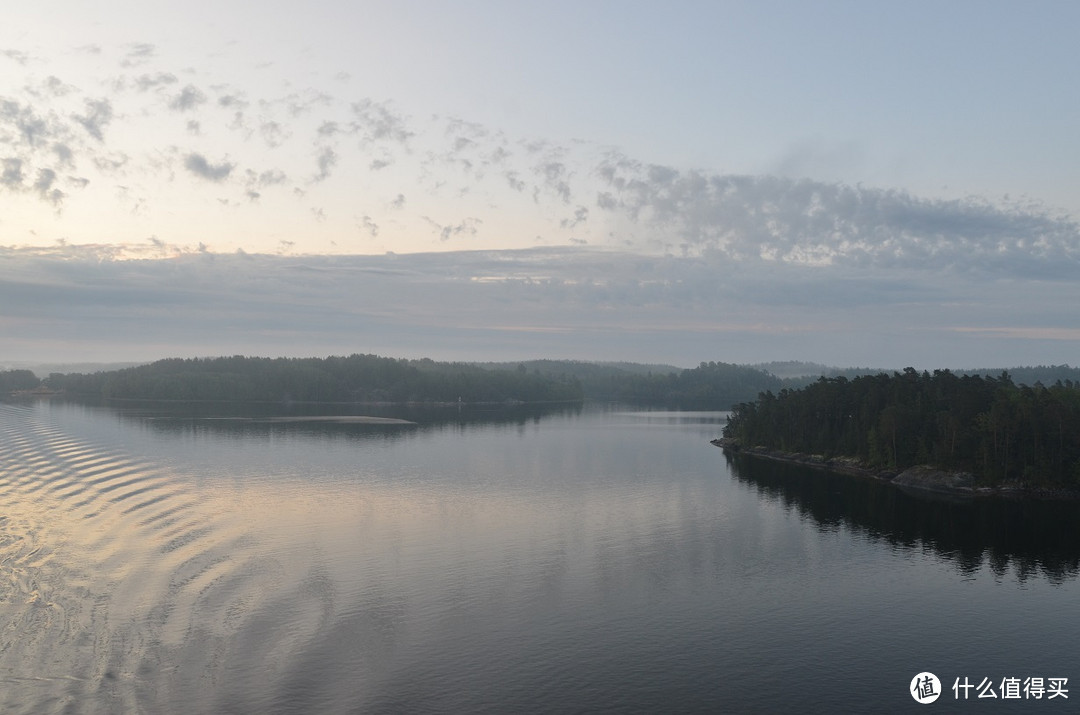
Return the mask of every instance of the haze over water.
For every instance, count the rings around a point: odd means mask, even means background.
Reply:
[[[649,413],[587,407],[539,413],[526,411],[386,413],[417,424],[375,425],[235,419],[239,415],[127,410],[43,402],[0,406],[0,711],[17,713],[726,711],[861,712],[919,709],[906,690],[916,672],[933,671],[947,690],[933,708],[984,709],[985,702],[953,700],[953,678],[1074,677],[1080,649],[1074,504],[936,503],[915,498],[881,484],[754,462],[731,462],[707,442],[722,430],[724,413]],[[1039,703],[1046,712],[1067,712],[1071,702],[1060,699]]]

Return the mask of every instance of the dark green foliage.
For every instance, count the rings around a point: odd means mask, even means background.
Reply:
[[[1080,385],[1069,380],[1047,387],[1038,382],[1032,386],[1015,384],[1006,371],[996,378],[973,375],[959,376],[948,371],[921,372],[908,368],[902,373],[845,378],[822,378],[801,390],[762,393],[757,401],[737,404],[723,434],[747,446],[760,446],[794,452],[853,457],[874,466],[901,469],[920,464],[932,464],[941,468],[970,471],[987,483],[1018,481],[1046,486],[1080,487]]]
[[[108,398],[166,400],[189,400],[371,402],[505,402],[572,401],[581,399],[581,385],[573,380],[563,380],[514,371],[487,371],[463,363],[439,363],[429,360],[408,361],[369,355],[353,355],[346,357],[276,359],[239,356],[201,359],[168,359],[146,365],[90,375],[50,375],[48,386],[75,394],[92,394]]]
[[[663,365],[638,365],[630,363],[598,363],[571,361],[538,360],[520,363],[525,369],[553,377],[580,380],[585,399],[684,409],[725,410],[740,402],[750,400],[762,391],[779,389],[783,384],[781,380],[766,372],[752,367],[714,362],[702,363],[696,368],[684,369]],[[505,367],[505,364],[488,364],[489,367]]]
[[[47,386],[74,394],[133,399],[199,400],[448,402],[557,401],[588,399],[684,409],[726,409],[765,390],[777,390],[784,384],[773,375],[751,367],[712,362],[690,369],[622,363],[596,363],[550,360],[478,365],[420,360],[401,360],[370,355],[355,355],[344,357],[289,359],[230,357],[202,359],[165,359],[152,364],[93,374],[53,374],[46,380]]]
[[[23,369],[0,371],[0,395],[11,393],[16,391],[33,389],[39,386],[40,381],[32,371]]]

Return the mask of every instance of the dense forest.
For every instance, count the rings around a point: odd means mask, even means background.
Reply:
[[[0,372],[0,377],[11,375],[9,388],[0,380],[0,394],[41,387],[71,395],[83,395],[115,399],[406,402],[524,402],[590,400],[672,408],[725,410],[764,391],[780,389],[785,383],[767,372],[744,366],[710,362],[688,370],[670,366],[542,360],[513,363],[472,364],[386,358],[372,355],[354,355],[346,357],[287,359],[243,357],[162,360],[151,364],[92,373],[53,373],[40,382],[27,370]]]
[[[0,395],[39,387],[67,394],[122,399],[209,400],[228,401],[385,402],[541,402],[587,400],[686,410],[727,410],[765,394],[788,394],[809,386],[815,394],[822,389],[806,371],[826,370],[827,385],[881,378],[882,372],[862,368],[838,369],[810,363],[775,363],[753,366],[704,361],[694,368],[683,369],[668,365],[557,360],[537,360],[503,363],[464,363],[398,359],[367,355],[353,355],[345,357],[293,358],[226,357],[195,359],[168,359],[149,364],[92,372],[52,373],[41,381],[29,369],[0,371]],[[1066,366],[1009,369],[1012,383],[1022,384],[1080,383],[1080,370]],[[990,379],[972,370],[970,374],[948,373],[950,380]]]
[[[34,389],[39,386],[40,382],[36,375],[31,370],[21,369],[0,371],[0,396],[17,391]]]
[[[763,391],[781,389],[786,383],[768,372],[748,366],[714,362],[701,362],[697,368],[682,369],[671,366],[627,363],[598,363],[571,361],[538,360],[522,363],[528,370],[551,376],[571,376],[582,384],[584,398],[589,400],[665,407],[675,409],[728,410],[737,403],[753,399]],[[506,364],[490,363],[486,367],[497,369]]]
[[[353,355],[345,357],[311,358],[262,358],[241,356],[199,359],[165,359],[146,365],[90,374],[52,374],[42,382],[45,387],[74,395],[89,395],[115,399],[270,401],[327,402],[521,402],[576,401],[582,399],[581,385],[571,378],[562,379],[520,369],[491,371],[461,363],[442,363],[429,360],[402,360],[371,355]]]
[[[921,464],[972,472],[984,485],[1016,481],[1048,487],[1080,487],[1080,383],[1062,380],[1048,387],[1038,382],[1032,385],[1018,385],[1006,371],[996,377],[955,374],[949,371],[919,372],[909,367],[902,373],[854,377],[821,378],[804,389],[762,393],[756,401],[737,404],[724,431],[724,437],[740,445],[835,457],[852,457],[872,467],[901,469]]]

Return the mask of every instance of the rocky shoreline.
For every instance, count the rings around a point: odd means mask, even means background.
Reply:
[[[1080,492],[1073,490],[1040,488],[1022,483],[991,487],[975,485],[975,477],[971,473],[946,471],[927,465],[919,465],[899,471],[873,468],[854,458],[846,457],[826,458],[821,455],[786,452],[759,446],[745,447],[734,440],[726,438],[711,439],[712,444],[724,450],[780,462],[792,463],[837,473],[872,478],[891,483],[901,489],[941,494],[957,497],[989,497],[1059,499],[1075,500],[1080,498]]]

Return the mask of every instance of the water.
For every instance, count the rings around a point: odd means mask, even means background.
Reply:
[[[376,425],[237,419],[282,414],[281,409],[117,409],[44,402],[0,407],[0,713],[679,712],[856,712],[1021,709],[1030,701],[954,700],[953,680],[1007,677],[1069,677],[1078,692],[1036,704],[1048,712],[1067,712],[1080,695],[1080,549],[1076,504],[957,503],[917,498],[879,483],[764,462],[730,460],[708,442],[722,429],[723,413],[670,413],[599,409],[378,412],[416,424]],[[908,695],[909,680],[920,671],[936,672],[946,693],[932,706],[921,706]],[[345,413],[349,407],[292,407],[288,414]]]

